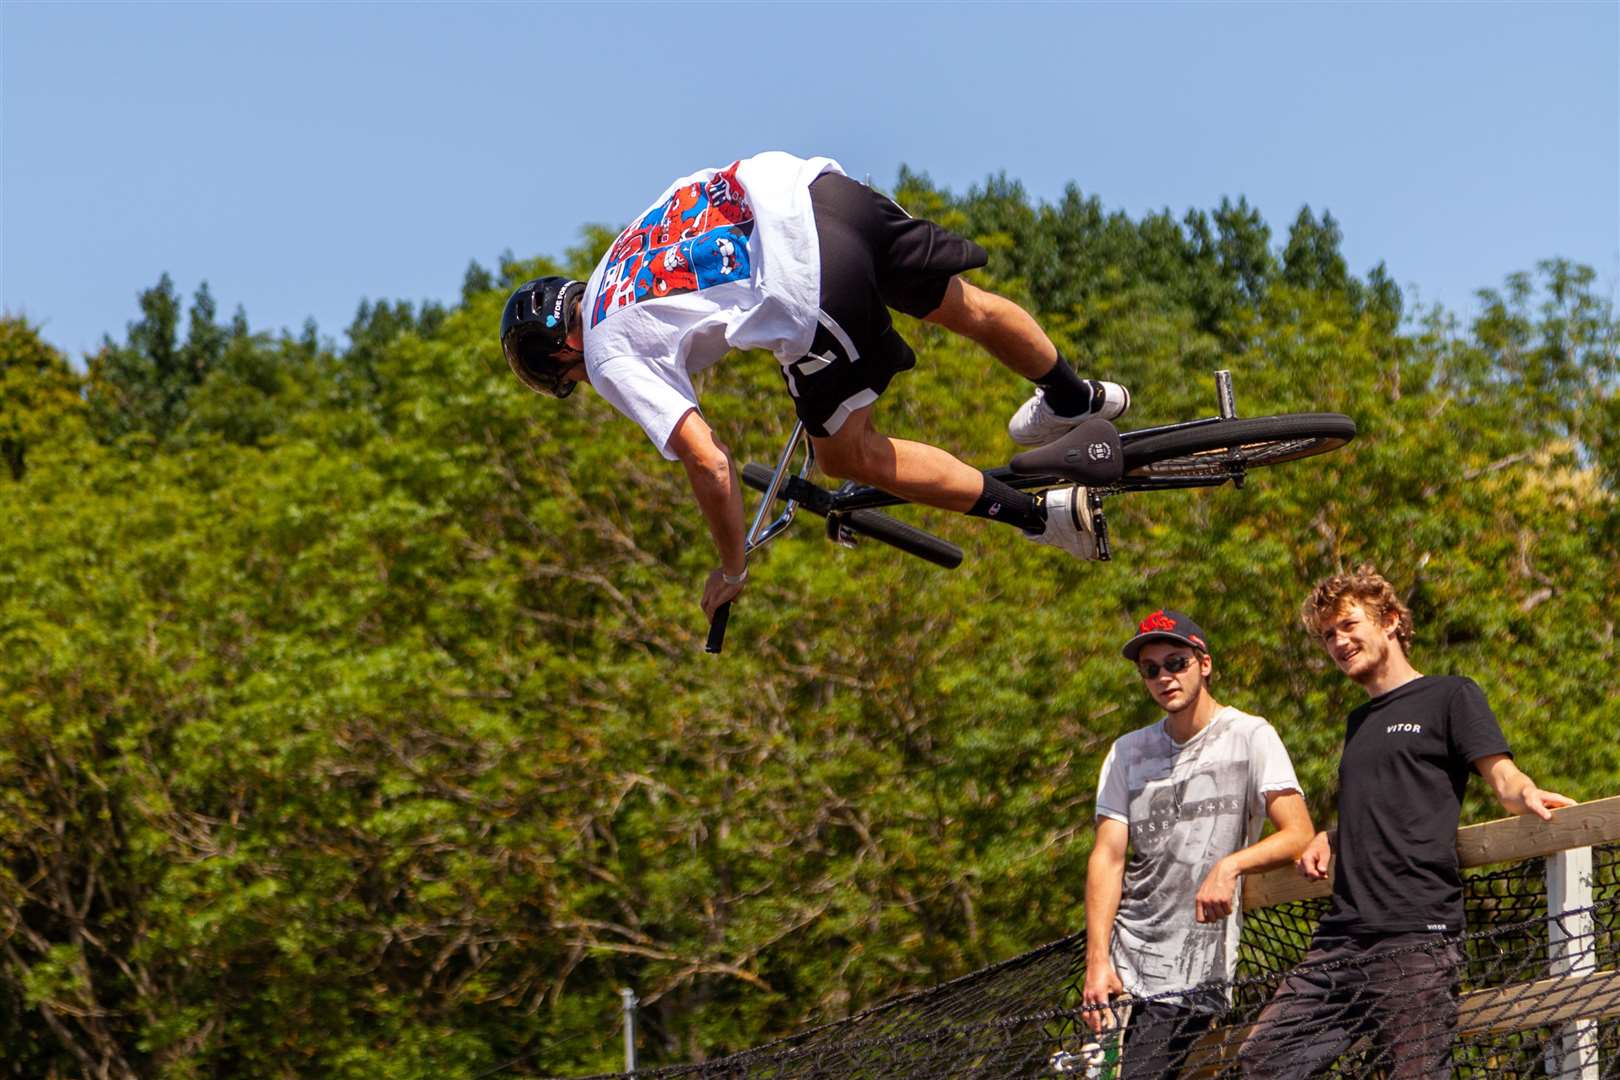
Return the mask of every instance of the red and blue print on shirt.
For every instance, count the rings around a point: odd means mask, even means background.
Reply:
[[[591,315],[592,327],[615,312],[642,301],[697,291],[719,284],[749,278],[750,268],[747,244],[754,227],[754,215],[746,193],[736,175],[739,163],[735,162],[706,181],[683,185],[667,200],[624,231],[611,248]]]

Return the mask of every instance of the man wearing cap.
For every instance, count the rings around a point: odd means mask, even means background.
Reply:
[[[1218,702],[1209,691],[1213,664],[1207,636],[1186,614],[1162,608],[1143,619],[1123,649],[1164,718],[1116,739],[1101,769],[1096,805],[1097,833],[1086,882],[1087,970],[1083,996],[1086,1004],[1103,1005],[1122,992],[1139,1000],[1127,1024],[1122,1078],[1171,1076],[1183,1064],[1195,1040],[1230,1004],[1223,983],[1234,975],[1240,930],[1242,876],[1292,862],[1314,835],[1310,816],[1286,749],[1268,721]],[[1097,1008],[1086,1015],[1095,1031],[1112,1022],[1109,1011]],[[1265,818],[1277,831],[1260,840]]]

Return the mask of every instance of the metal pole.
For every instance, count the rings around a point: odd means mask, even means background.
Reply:
[[[624,1044],[625,1073],[634,1073],[636,1069],[635,1034],[635,1010],[639,1000],[631,988],[622,988]]]

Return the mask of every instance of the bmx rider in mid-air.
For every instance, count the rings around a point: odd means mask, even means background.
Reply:
[[[895,374],[916,365],[915,353],[893,328],[888,307],[942,326],[976,342],[1037,388],[1009,422],[1009,435],[1023,446],[1045,446],[1088,418],[1116,419],[1128,409],[1129,393],[1117,383],[1080,379],[1034,319],[1017,304],[966,282],[959,274],[986,265],[985,249],[931,222],[911,217],[889,198],[846,176],[834,160],[769,152],[680,178],[622,232],[585,283],[554,276],[527,282],[511,295],[502,314],[501,343],[511,370],[530,388],[563,399],[583,380],[642,428],[666,458],[682,462],[721,559],[704,586],[701,602],[706,617],[741,593],[747,577],[743,502],[738,468],[701,413],[691,378],[734,348],[773,352],[822,470],[830,476],[874,486],[912,502],[1008,523],[1030,538],[1089,560],[1099,557],[1085,490],[1077,485],[1034,494],[1015,489],[932,445],[885,436],[873,425],[872,408]]]

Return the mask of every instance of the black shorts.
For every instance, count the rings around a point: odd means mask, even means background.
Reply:
[[[1238,1054],[1242,1075],[1253,1080],[1296,1080],[1321,1074],[1364,1035],[1371,1035],[1377,1061],[1394,1080],[1451,1076],[1449,1059],[1458,1018],[1459,977],[1464,961],[1459,939],[1438,933],[1408,933],[1340,935],[1319,930],[1302,962],[1291,971],[1250,1028]]]
[[[893,327],[888,307],[921,318],[938,308],[952,276],[987,264],[985,249],[928,221],[910,217],[896,203],[865,185],[840,174],[825,173],[810,184],[809,192],[817,230],[821,270],[819,325],[808,354],[782,369],[798,415],[812,435],[824,438],[837,432],[851,413],[876,401],[894,375],[915,365],[915,353]]]
[[[1179,994],[1176,1000],[1150,1000],[1139,1003],[1132,1009],[1123,1046],[1122,1066],[1119,1072],[1121,1080],[1155,1080],[1168,1076],[1179,1076],[1199,1037],[1219,1019],[1221,1012],[1195,1008],[1182,1002]]]

